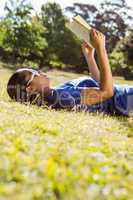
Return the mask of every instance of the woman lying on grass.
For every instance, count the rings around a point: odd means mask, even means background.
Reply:
[[[113,87],[113,82],[112,75],[105,46],[105,36],[100,32],[92,28],[91,34],[91,38],[94,49],[85,43],[82,46],[83,52],[87,61],[92,78],[88,77],[81,77],[77,79],[72,80],[66,83],[53,88],[50,87],[50,83],[49,79],[45,73],[30,69],[24,68],[17,70],[11,77],[8,83],[7,90],[8,93],[11,98],[19,102],[37,102],[41,105],[44,104],[56,109],[64,108],[66,109],[83,108],[87,111],[91,112],[95,112],[99,111],[107,114],[115,114],[127,116],[133,111],[133,86],[115,85]],[[98,57],[100,72],[94,58],[94,53],[95,49]]]

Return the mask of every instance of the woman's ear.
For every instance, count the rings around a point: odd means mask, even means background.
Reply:
[[[33,88],[31,86],[27,86],[29,87],[26,87],[26,92],[28,93],[32,93],[33,92]]]
[[[26,88],[26,92],[31,95],[34,94],[36,94],[37,93],[34,87],[30,85],[27,87]]]

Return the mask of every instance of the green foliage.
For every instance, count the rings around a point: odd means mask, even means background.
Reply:
[[[67,20],[66,19],[62,12],[60,5],[59,5],[55,3],[48,3],[44,5],[43,4],[41,11],[42,22],[47,29],[47,31],[45,34],[45,36],[48,42],[48,46],[47,53],[49,56],[49,61],[51,61],[51,56],[52,58],[53,54],[57,56],[55,57],[58,58],[59,62],[61,62],[68,65],[76,65],[74,66],[80,65],[81,61],[82,62],[81,58],[81,54],[80,43],[70,31],[66,28],[65,24]]]
[[[124,63],[125,58],[124,60],[124,54],[121,52],[116,51],[114,50],[110,55],[109,57],[110,61],[110,62],[112,69],[114,75],[121,75],[122,77],[123,73],[123,70],[122,69],[126,68],[127,65]]]
[[[37,61],[41,59],[43,56],[43,52],[47,46],[47,43],[45,38],[43,38],[43,35],[46,29],[45,28],[42,24],[39,18],[40,17],[31,17],[31,13],[32,9],[31,5],[22,0],[18,1],[12,1],[10,0],[5,9],[6,9],[7,12],[6,19],[9,23],[8,31],[8,35],[5,37],[5,41],[6,46],[10,48],[10,52],[12,61],[13,62],[17,63],[18,62],[22,63],[27,60]]]
[[[117,47],[115,48],[113,52],[110,56],[110,60],[113,71],[117,74],[122,75],[127,79],[133,79],[133,59],[132,55],[133,49],[133,32],[129,32],[128,36],[127,36],[122,40],[118,43]]]
[[[4,41],[5,38],[7,33],[6,24],[5,26],[4,20],[2,21],[0,21],[0,28],[1,26],[0,30],[1,34],[0,32],[0,47],[2,48]]]
[[[120,42],[118,46],[119,50],[120,50],[124,53],[126,60],[127,65],[132,65],[133,67],[133,58],[132,54],[133,50],[133,31],[132,29],[130,33],[129,31],[127,38],[126,36],[123,41],[121,43]]]
[[[22,41],[25,40],[27,41],[25,37],[27,36],[27,29],[31,19],[31,13],[32,9],[31,5],[27,4],[24,3],[27,1],[18,0],[20,1],[10,0],[8,1],[7,2],[5,8],[6,16],[6,20],[9,21],[8,34],[8,35],[5,39],[5,41],[6,45],[10,47],[10,51],[12,55],[12,60],[13,62],[17,62],[17,58],[19,55],[19,53],[25,54],[26,54],[26,48],[23,48],[22,45],[24,46],[25,42]],[[23,49],[22,51],[22,47]]]
[[[67,29],[65,25],[68,20],[59,4],[55,3],[47,3],[42,5],[41,12],[36,16],[32,7],[28,0],[7,0],[5,8],[5,17],[0,19],[0,58],[7,62],[15,64],[18,63],[24,66],[27,65],[31,65],[36,68],[38,66],[39,68],[48,67],[52,67],[71,70],[75,70],[77,72],[83,72],[87,69],[85,60],[81,51],[81,42],[71,31]],[[72,6],[67,8],[66,10],[75,14],[80,14],[93,26],[105,33],[107,40],[107,49],[110,54],[110,60],[114,74],[127,76],[125,77],[132,79],[133,63],[132,50],[133,52],[133,33],[128,34],[128,29],[131,24],[132,17],[128,14],[130,9],[127,5],[125,0],[122,0],[114,2],[104,1],[100,3],[100,10],[93,5],[88,4],[76,3]]]
[[[45,49],[46,49],[48,45],[46,40],[43,36],[43,34],[44,34],[46,30],[44,26],[42,25],[41,20],[37,17],[33,17],[30,25],[29,26],[29,30],[28,37],[30,38],[27,38],[28,44],[26,46],[28,47],[26,47],[29,51],[29,60],[36,61],[38,61],[43,58],[43,51],[45,51]]]
[[[102,115],[84,113],[48,110],[34,106],[27,106],[13,102],[7,97],[6,91],[6,84],[11,72],[5,69],[0,65],[1,76],[0,83],[0,155],[0,199],[21,200],[40,200],[44,199],[53,200],[110,200],[125,200],[133,199],[132,181],[133,173],[133,163],[132,159],[133,153],[133,123],[132,119],[128,119],[104,116]],[[53,70],[53,72],[49,72],[53,85],[80,76],[75,73],[65,73]],[[123,82],[132,84],[133,82],[127,82]]]
[[[9,55],[12,49],[11,46],[8,45],[7,42],[6,42],[9,35],[10,25],[10,21],[6,19],[4,19],[0,21],[0,58],[5,58],[7,62],[8,59],[9,61]]]

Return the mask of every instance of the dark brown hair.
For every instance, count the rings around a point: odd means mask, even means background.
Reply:
[[[30,78],[32,73],[27,69],[27,70],[17,71],[11,76],[8,82],[7,87],[7,92],[11,99],[15,100],[15,101],[23,103],[26,102],[31,102],[35,99],[36,95],[29,96],[26,91],[27,84]]]

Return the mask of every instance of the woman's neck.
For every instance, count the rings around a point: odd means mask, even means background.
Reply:
[[[43,94],[42,92],[44,98],[47,99],[49,95],[50,95],[53,90],[52,88],[44,88]]]

